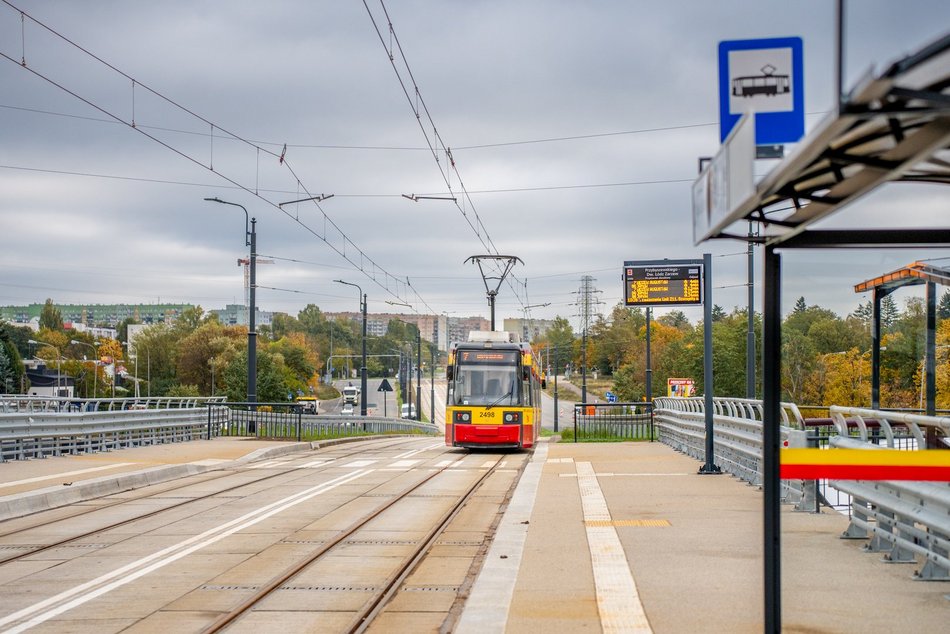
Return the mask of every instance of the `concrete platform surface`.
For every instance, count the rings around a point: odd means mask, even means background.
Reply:
[[[0,521],[96,497],[211,470],[231,461],[248,461],[278,456],[291,452],[307,450],[320,444],[272,441],[238,437],[219,437],[213,439],[122,449],[110,452],[62,456],[0,463]]]
[[[729,475],[698,475],[700,463],[659,443],[550,444],[537,450],[534,458],[543,462],[534,503],[526,515],[510,508],[499,527],[499,535],[513,525],[526,531],[522,554],[512,553],[511,540],[496,539],[461,617],[458,632],[748,632],[763,632],[763,515],[761,491]],[[943,632],[950,621],[950,583],[914,581],[915,565],[883,563],[880,555],[861,551],[865,542],[840,540],[849,520],[838,512],[802,513],[785,506],[781,515],[782,626],[786,632]],[[502,585],[490,571],[508,558],[521,557],[512,596],[498,596]],[[497,611],[508,608],[499,628]]]
[[[564,444],[541,442],[521,479],[454,630],[458,632],[761,632],[763,623],[762,492],[728,475],[698,475],[700,463],[659,443]],[[943,632],[950,621],[950,583],[914,581],[915,565],[884,563],[880,555],[861,551],[865,542],[839,540],[849,520],[836,512],[800,513],[785,507],[782,513],[782,624],[786,632]],[[238,438],[218,439],[0,464],[0,520],[130,488],[223,467],[224,463],[270,458],[320,445]]]

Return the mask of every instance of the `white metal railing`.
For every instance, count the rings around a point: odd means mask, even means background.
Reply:
[[[886,561],[922,564],[916,577],[927,580],[950,580],[950,482],[866,481],[831,481],[831,486],[851,496],[851,524],[841,537],[852,539],[868,539],[867,552],[882,552]],[[925,449],[937,443],[945,446],[950,433],[950,418],[832,406],[830,411],[837,434],[830,439],[829,446],[887,451],[912,450],[945,451],[950,464],[950,449]],[[762,485],[762,400],[715,398],[714,403],[714,462],[724,470],[755,485]],[[705,461],[705,419],[703,398],[665,398],[655,399],[655,422],[659,440],[701,461]],[[795,404],[782,403],[780,438],[790,446],[805,446],[810,438],[817,446],[817,437],[805,434],[805,422]],[[814,507],[816,487],[814,481],[782,480],[782,498],[803,510]],[[916,440],[910,447],[896,442],[907,434]],[[871,434],[871,427],[883,431],[883,436]]]
[[[92,399],[40,396],[11,395],[4,394],[0,396],[0,413],[27,412],[64,412],[157,409],[169,409],[202,407],[207,403],[224,403],[227,398],[223,396],[209,397],[167,397],[111,398],[96,398]]]
[[[833,487],[852,496],[851,522],[841,537],[851,539],[869,539],[865,551],[881,553],[885,561],[896,563],[916,563],[919,556],[924,564],[915,574],[922,580],[950,580],[950,482],[876,481],[835,480],[830,482]],[[935,441],[943,444],[950,435],[950,417],[931,417],[915,414],[833,406],[829,412],[839,434],[830,440],[830,446],[835,447],[888,451],[913,450],[944,451],[950,465],[950,449],[926,449]],[[897,438],[909,434],[915,440],[914,447],[900,450]],[[868,421],[873,421],[884,436],[875,438],[869,433]],[[851,429],[858,431],[852,436]]]
[[[207,437],[207,411],[205,407],[180,408],[173,409],[151,409],[91,412],[61,412],[35,411],[11,413],[0,413],[0,462],[71,454],[100,452],[129,447],[190,440]]]

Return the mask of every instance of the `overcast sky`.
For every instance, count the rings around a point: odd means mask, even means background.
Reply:
[[[724,241],[692,245],[690,190],[700,156],[712,156],[719,146],[717,44],[724,40],[799,36],[804,40],[806,131],[818,123],[833,101],[834,3],[829,1],[656,2],[549,0],[400,0],[385,3],[394,33],[378,0],[358,1],[16,1],[0,7],[0,203],[0,306],[53,300],[59,303],[196,303],[207,309],[243,302],[244,215],[242,209],[203,201],[210,196],[244,205],[257,220],[258,255],[275,263],[258,265],[258,306],[294,314],[311,302],[326,311],[357,310],[356,291],[332,280],[355,282],[368,294],[370,312],[410,310],[389,302],[409,302],[415,311],[489,316],[483,283],[469,256],[494,251],[522,259],[498,297],[497,318],[521,317],[527,305],[533,318],[573,317],[581,275],[593,275],[604,313],[621,300],[623,260],[699,258],[713,253],[713,301],[728,310],[746,303],[745,243]],[[848,3],[845,46],[847,86],[950,30],[950,3],[944,1],[864,1]],[[783,303],[786,313],[800,296],[845,315],[870,297],[854,294],[852,285],[920,259],[950,256],[947,251],[884,251],[786,254]],[[824,226],[927,226],[947,217],[946,189],[893,184],[836,214]],[[319,194],[334,195],[321,203],[277,204]],[[402,194],[448,197],[459,200],[407,200]],[[685,310],[694,322],[701,309]],[[756,281],[762,271],[756,250]]]

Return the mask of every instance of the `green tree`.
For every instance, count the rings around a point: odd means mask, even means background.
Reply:
[[[221,380],[221,371],[238,356],[239,349],[245,345],[247,334],[243,326],[222,326],[218,321],[207,321],[183,338],[177,345],[178,351],[176,357],[176,378],[179,384],[196,386],[201,394],[211,394],[212,379]]]
[[[0,392],[15,394],[24,392],[26,387],[28,387],[23,362],[15,341],[17,337],[15,331],[24,329],[10,327],[0,322],[0,362]]]
[[[950,318],[950,290],[947,290],[942,294],[937,307],[937,319],[944,320]]]
[[[178,384],[171,387],[167,392],[167,396],[176,397],[197,397],[202,395],[197,385],[186,385]]]
[[[201,323],[204,316],[204,309],[199,305],[186,307],[175,321],[175,328],[184,333],[190,333],[197,329]]]
[[[896,323],[900,316],[900,311],[892,296],[888,295],[881,300],[881,322],[882,330],[888,330]]]
[[[859,320],[869,328],[873,318],[873,303],[869,301],[859,305],[851,315],[853,317]]]
[[[53,331],[63,331],[63,320],[61,312],[53,303],[52,298],[47,298],[40,314],[39,322],[41,329],[47,329]]]
[[[257,351],[257,402],[284,402],[288,400],[288,387],[285,382],[284,365],[282,358],[264,349]],[[237,402],[245,402],[247,397],[247,352],[245,348],[239,354],[235,360],[229,364],[224,373],[224,390],[227,394],[229,400]]]

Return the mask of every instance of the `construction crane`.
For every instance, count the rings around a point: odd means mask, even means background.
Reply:
[[[250,324],[249,313],[249,303],[250,275],[250,258],[238,258],[237,261],[238,266],[244,266],[244,295],[245,317],[245,324]],[[256,258],[256,264],[274,264],[274,260],[268,259]]]

